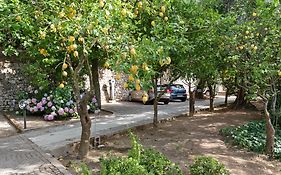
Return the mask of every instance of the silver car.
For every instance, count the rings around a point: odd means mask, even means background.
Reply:
[[[145,104],[152,104],[154,100],[154,91],[155,90],[151,89],[147,92],[143,90],[138,91],[134,90],[129,92],[128,99],[128,101],[136,101],[143,102]],[[162,93],[164,94],[160,97],[159,102],[163,102],[164,104],[168,104],[170,101],[170,93],[171,92],[167,91],[163,93],[163,89],[159,86],[157,87],[157,91],[158,93]]]

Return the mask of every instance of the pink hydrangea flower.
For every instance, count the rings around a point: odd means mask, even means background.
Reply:
[[[33,104],[37,104],[36,103],[37,100],[34,98],[32,98],[31,101]]]
[[[42,102],[38,102],[40,103],[37,103],[36,107],[39,109],[40,108],[43,106]]]
[[[47,105],[49,107],[51,107],[53,105],[52,102],[48,102]]]
[[[37,113],[38,109],[35,105],[33,109],[35,113],[36,111]]]
[[[67,114],[69,112],[69,108],[67,107],[65,107],[64,110]]]
[[[45,110],[44,106],[43,108],[42,106],[40,109],[41,112]]]
[[[63,108],[59,108],[59,110],[57,111],[59,115],[64,115],[64,109]]]
[[[45,119],[47,122],[48,118],[48,115],[45,115],[44,117],[44,121]]]
[[[69,109],[69,113],[72,114],[74,113],[74,110],[73,109]]]
[[[52,115],[48,115],[48,120],[50,121],[54,120],[54,116]]]

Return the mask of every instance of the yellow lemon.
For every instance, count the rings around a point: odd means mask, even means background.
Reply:
[[[280,76],[281,78],[281,71],[278,71],[278,76]]]
[[[103,0],[100,0],[99,3],[99,7],[102,8],[103,8],[105,4],[104,4]]]
[[[125,89],[128,88],[128,83],[125,82],[123,85],[123,86]]]
[[[76,57],[76,59],[79,55],[78,51],[74,51],[73,55],[74,53],[74,57]]]
[[[135,48],[131,48],[130,50],[130,54],[133,55],[137,54],[136,53]]]
[[[78,40],[78,41],[80,44],[84,43],[84,38],[83,37],[79,37]]]
[[[156,25],[155,21],[151,21],[151,24],[154,28]]]
[[[143,5],[141,1],[140,0],[137,4],[138,8],[142,8],[142,4]]]
[[[65,71],[63,71],[62,74],[64,77],[67,77],[68,73]]]
[[[162,17],[165,15],[161,12],[159,12],[159,16]]]
[[[59,88],[63,89],[64,88],[64,84],[62,82],[59,86]]]
[[[20,17],[22,16],[17,16],[16,19],[16,21],[20,22],[22,18]]]
[[[75,41],[75,37],[73,36],[69,36],[69,40],[70,42],[74,42]]]
[[[134,77],[131,75],[129,75],[128,80],[130,81],[134,81]]]
[[[134,65],[130,68],[130,72],[134,74],[137,74],[138,68],[138,66]]]
[[[138,79],[136,80],[136,84],[140,84],[141,81]]]
[[[161,6],[161,9],[160,9],[162,13],[165,13],[166,9],[166,7],[165,6]]]
[[[68,68],[68,64],[64,63],[63,62],[62,69],[64,70]]]
[[[141,89],[140,85],[138,84],[136,84],[135,87],[137,91],[140,91]]]
[[[104,68],[109,68],[109,66],[110,66],[108,62],[105,62],[104,64]]]
[[[148,100],[148,95],[147,94],[143,94],[142,99],[143,103],[145,104]]]
[[[168,21],[168,17],[167,16],[163,18],[165,19],[163,20]]]
[[[255,17],[257,16],[257,13],[255,12],[253,12],[252,16]]]
[[[120,80],[121,79],[121,75],[119,74],[120,73],[116,74],[116,80]]]
[[[126,9],[122,9],[121,14],[123,15],[121,16],[126,16],[127,12]]]

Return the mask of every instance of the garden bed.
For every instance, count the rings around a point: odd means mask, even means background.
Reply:
[[[188,167],[196,156],[201,155],[206,155],[214,157],[224,164],[226,168],[230,170],[231,174],[248,175],[254,175],[261,174],[265,175],[280,174],[281,163],[277,161],[268,161],[266,156],[238,149],[236,147],[225,145],[223,137],[219,135],[219,130],[224,127],[241,125],[253,120],[260,120],[261,118],[260,112],[256,111],[243,110],[235,111],[230,111],[224,108],[221,108],[213,113],[210,113],[206,111],[199,112],[193,117],[178,117],[172,121],[162,122],[156,129],[151,125],[142,126],[135,129],[133,131],[140,139],[141,144],[148,148],[151,147],[165,154],[169,159],[178,164],[185,174],[188,174]],[[101,138],[101,147],[90,151],[88,159],[86,163],[93,169],[94,174],[97,174],[100,169],[100,165],[99,158],[107,155],[110,153],[111,155],[126,156],[128,151],[130,148],[130,140],[126,132],[104,137]],[[73,172],[71,165],[75,162],[80,162],[76,159],[76,155],[67,155],[58,159]]]

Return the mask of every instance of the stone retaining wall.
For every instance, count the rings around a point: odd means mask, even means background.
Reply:
[[[17,97],[19,92],[27,89],[27,83],[23,76],[22,71],[22,65],[24,64],[17,62],[4,60],[0,60],[0,111],[10,111],[14,110],[17,105],[17,101],[18,101]]]
[[[19,92],[28,90],[28,85],[27,81],[24,77],[22,71],[23,63],[18,62],[14,60],[15,61],[9,61],[4,59],[0,57],[0,111],[12,111],[16,109],[18,105],[17,103],[18,101],[17,95],[18,97]],[[101,98],[103,103],[105,103],[105,99],[104,94],[102,90],[102,87],[105,83],[107,86],[108,92],[110,92],[110,80],[112,80],[115,76],[115,75],[112,71],[108,70],[101,70],[100,73],[100,85],[101,93],[102,97]],[[127,95],[128,93],[123,87],[124,79],[126,78],[124,75],[122,76],[123,80],[115,81],[115,100],[123,100],[127,99]]]

